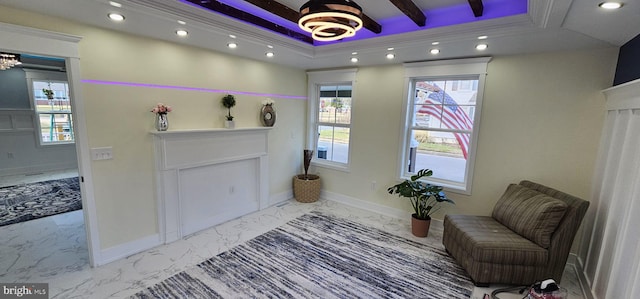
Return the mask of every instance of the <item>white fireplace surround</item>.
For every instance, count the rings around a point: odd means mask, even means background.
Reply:
[[[267,207],[269,194],[268,177],[268,133],[270,128],[257,128],[185,130],[178,130],[159,132],[151,132],[154,140],[159,230],[163,243],[173,242],[198,231]]]

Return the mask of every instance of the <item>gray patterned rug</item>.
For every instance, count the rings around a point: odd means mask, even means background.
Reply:
[[[443,249],[418,243],[386,232],[350,221],[314,212],[297,218],[278,228],[264,234],[135,294],[132,298],[423,298],[470,298],[474,285],[465,273]]]
[[[0,188],[0,226],[8,225],[53,215],[82,209],[79,181],[77,177],[70,178],[33,183],[25,184]]]

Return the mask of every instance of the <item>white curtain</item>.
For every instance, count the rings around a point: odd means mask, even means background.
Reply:
[[[640,291],[640,79],[629,83],[611,88],[604,91],[607,98],[607,115],[594,180],[592,208],[596,208],[589,248],[585,263],[585,275],[590,282],[592,292],[597,299],[614,298],[636,298]]]

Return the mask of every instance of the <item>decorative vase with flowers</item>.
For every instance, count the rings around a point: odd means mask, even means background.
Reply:
[[[268,98],[262,101],[261,116],[261,121],[264,126],[271,127],[275,124],[276,118],[276,112],[274,108],[273,109],[274,101],[270,98]]]
[[[233,129],[235,126],[233,119],[234,118],[231,114],[231,108],[235,106],[236,105],[236,101],[234,96],[230,94],[228,94],[222,98],[221,102],[224,107],[228,109],[228,115],[226,115],[225,128]]]
[[[151,111],[151,112],[156,114],[155,126],[158,131],[167,131],[169,126],[169,124],[167,114],[168,113],[172,111],[172,107],[166,105],[162,103],[158,103]]]

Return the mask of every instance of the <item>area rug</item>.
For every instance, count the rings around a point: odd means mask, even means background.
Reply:
[[[419,243],[348,220],[318,213],[304,215],[232,249],[216,256],[135,294],[132,298],[423,298],[470,298],[474,286],[468,276],[443,249]]]
[[[62,179],[4,187],[0,188],[0,226],[8,225],[53,215],[78,210],[82,208],[79,182],[78,177]]]

